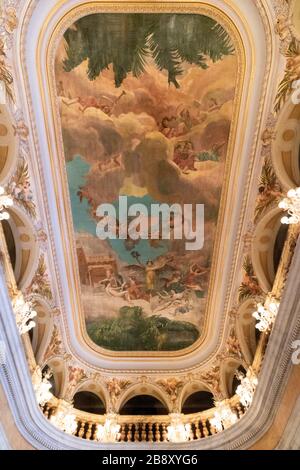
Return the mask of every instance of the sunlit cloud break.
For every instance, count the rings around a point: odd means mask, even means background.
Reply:
[[[118,214],[114,205],[109,203],[100,204],[97,209],[96,214],[100,220],[97,225],[96,231],[98,238],[102,240],[111,239],[129,239],[136,240],[140,239],[145,240],[149,239],[156,240],[160,239],[165,240],[171,239],[178,240],[186,239],[185,247],[187,251],[200,250],[204,247],[204,204],[174,204],[170,205],[165,203],[161,204],[151,204],[150,212],[147,206],[141,203],[136,203],[128,206],[127,196],[119,196]]]

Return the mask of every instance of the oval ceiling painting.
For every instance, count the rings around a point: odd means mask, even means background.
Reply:
[[[96,345],[111,351],[177,351],[189,347],[200,337],[204,322],[215,241],[238,72],[238,60],[232,40],[224,28],[211,18],[200,14],[96,13],[79,19],[66,31],[57,51],[55,69],[57,93],[60,106],[63,142],[76,245],[82,304],[87,334]]]

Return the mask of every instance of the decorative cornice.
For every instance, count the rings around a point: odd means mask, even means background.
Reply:
[[[251,447],[257,439],[263,435],[270,426],[279,407],[282,392],[289,377],[291,368],[292,342],[300,336],[300,300],[297,294],[300,289],[300,280],[298,273],[300,262],[300,244],[298,244],[290,270],[288,280],[274,328],[271,335],[262,369],[259,375],[259,383],[252,405],[245,415],[236,425],[220,434],[196,442],[177,445],[179,449],[245,449]],[[0,374],[1,382],[4,388],[18,428],[23,435],[36,449],[80,449],[106,448],[94,442],[80,440],[63,434],[46,421],[36,404],[26,360],[16,327],[10,301],[1,271],[0,275],[2,284],[0,291],[0,322],[3,340],[6,347],[6,354],[5,363],[1,365]],[[135,445],[127,444],[133,448],[148,448],[145,444]],[[153,448],[162,449],[161,445],[153,443]],[[172,444],[163,444],[163,448],[172,448]],[[115,444],[112,448],[118,448],[119,444]]]
[[[257,4],[266,27],[267,37],[267,44],[270,50],[271,44],[269,28],[267,14],[262,3],[258,0]],[[24,22],[23,35],[23,40],[26,33],[26,29],[30,16],[35,8],[36,4],[35,2],[25,2],[29,8],[27,17]],[[49,232],[49,245],[51,244],[52,249],[51,250],[54,254],[54,264],[56,264],[55,259],[55,251],[53,248],[53,235],[51,232],[51,225],[48,224]],[[83,367],[88,367],[88,363],[86,362],[75,353],[75,351],[72,351],[75,356],[77,361],[82,364]],[[264,92],[265,94],[268,78],[268,74],[265,75]],[[59,273],[56,265],[55,269],[57,275],[57,279],[59,279]],[[260,115],[263,110],[263,103],[261,103]],[[36,133],[33,128],[32,136],[36,137]],[[63,312],[64,311],[64,307],[62,303],[60,306]],[[67,340],[70,341],[68,330],[67,332]],[[38,149],[38,143],[36,138],[36,145],[35,148]],[[222,339],[221,336],[222,328],[220,328],[220,340]],[[268,67],[270,67],[270,58],[269,60]],[[45,203],[45,208],[47,207],[47,203]],[[208,358],[209,361],[212,357],[212,356]],[[30,97],[30,93],[28,93],[28,97]],[[151,371],[144,371],[149,373]],[[236,249],[239,247],[236,245]],[[52,261],[50,265],[53,265]],[[61,287],[59,290],[61,291]],[[21,10],[21,4],[20,7]],[[39,171],[40,173],[40,167]],[[63,326],[66,327],[66,325]]]
[[[233,343],[233,341],[231,345],[226,344],[226,335],[232,331],[229,323],[228,325],[223,322],[220,329],[219,340],[220,351],[218,351],[219,355],[219,359],[226,356],[226,354],[232,355],[232,350],[231,353],[228,349],[230,345],[231,351],[234,345],[236,352],[236,357],[240,358],[238,352],[238,345]],[[210,364],[211,370],[205,370],[204,377],[206,373],[210,374],[212,382],[211,382],[217,394],[220,392],[219,388],[219,369],[218,372],[218,376],[213,376],[216,365],[212,362],[215,352],[211,354],[203,368],[203,371],[209,361],[211,361]],[[20,140],[21,144],[27,142],[28,134],[28,130],[23,119],[16,119],[17,123],[15,127]],[[45,296],[52,300],[52,293],[50,298],[49,291],[50,287],[49,280],[47,277],[47,273],[45,273],[44,264],[42,270],[40,268],[41,259],[45,260],[45,255],[41,255],[40,261],[37,273],[39,281],[43,277],[43,284],[45,288],[45,281],[48,289],[44,290]],[[268,30],[269,25],[266,12],[264,10],[261,1],[256,2],[259,7],[262,14],[263,20],[266,26],[268,41],[269,52],[271,48],[271,38],[270,34]],[[253,164],[255,167],[255,171],[258,171],[259,166],[259,162],[254,162],[254,156],[256,149],[255,144],[250,158],[249,175],[248,173],[247,178],[249,185],[253,175],[251,175],[251,170],[253,170]],[[79,367],[84,367],[84,370],[88,371],[88,373],[92,373],[93,369],[89,366],[88,362],[77,356],[77,352],[72,351],[74,356]],[[263,120],[264,105],[265,104],[263,99],[260,104],[259,122],[257,128],[257,133],[256,138],[258,136],[260,125],[261,120]],[[51,232],[51,228],[50,217],[48,213],[48,218],[49,238],[49,242],[48,247],[54,247],[53,236]],[[272,139],[273,135],[268,135],[264,134],[262,144],[265,149],[270,143]],[[181,377],[185,378],[184,374],[192,370],[195,372],[199,372],[198,366],[191,369],[180,369]],[[139,374],[144,372],[152,375],[155,381],[156,379],[155,374],[159,374],[159,371],[153,370],[147,370],[143,371],[138,371]],[[239,222],[239,235],[242,233],[244,221],[243,216]],[[240,248],[238,240],[235,246],[235,255],[237,255]],[[266,91],[266,87],[268,83],[267,73],[264,84],[264,88],[263,95]],[[63,330],[67,325],[62,322],[56,325]],[[36,147],[34,148],[38,149],[38,141],[37,137],[33,131],[33,137],[35,137],[36,143],[35,141]],[[244,199],[243,202],[243,207],[245,211],[248,200]],[[164,375],[173,373],[169,370],[160,372]],[[233,276],[234,269],[236,268],[235,263],[233,263],[231,272]],[[57,269],[56,270],[58,280],[59,278],[58,268],[56,265],[53,270]],[[61,335],[61,341],[65,343],[65,335]],[[129,374],[134,372],[130,370],[128,371],[124,371],[123,370],[124,374]],[[30,3],[30,8],[34,8],[35,1]],[[43,233],[42,235],[43,239],[43,243],[46,244],[46,240]],[[43,210],[47,210],[47,204],[45,201],[45,207],[43,207]],[[60,305],[62,311],[64,310],[64,306]],[[269,60],[268,67],[270,67],[270,58]],[[55,259],[53,264],[51,260],[51,268],[55,261]],[[36,279],[36,275],[33,280],[34,282]],[[228,296],[226,301],[229,301]],[[232,341],[235,338],[231,337]],[[41,170],[40,166],[38,169]],[[70,340],[69,336],[67,339]],[[250,212],[248,208],[248,213]],[[39,272],[42,271],[42,274]],[[256,141],[258,140],[254,139]]]

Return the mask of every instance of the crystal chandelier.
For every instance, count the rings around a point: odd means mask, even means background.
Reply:
[[[268,331],[271,327],[275,321],[279,308],[279,302],[274,301],[270,301],[266,306],[264,306],[260,303],[257,304],[257,309],[258,310],[253,313],[253,317],[258,321],[255,326],[259,331],[264,332]]]
[[[288,212],[289,217],[286,216],[281,219],[282,224],[298,224],[300,221],[300,187],[295,189],[291,189],[287,194],[287,198],[283,199],[279,204],[279,208],[284,210]]]
[[[50,418],[51,422],[57,427],[68,434],[73,434],[76,432],[77,428],[77,423],[75,415],[71,414],[65,414],[61,411],[55,415]]]
[[[105,443],[110,443],[119,441],[120,437],[120,426],[117,422],[117,415],[113,413],[110,413],[106,415],[106,419],[104,425],[99,424],[97,425],[96,438],[99,441]]]
[[[182,415],[179,413],[174,413],[169,415],[171,419],[171,423],[167,428],[167,440],[170,442],[176,443],[187,442],[190,438],[191,429],[191,425],[189,424],[184,424],[182,421]]]
[[[256,387],[257,387],[258,381],[256,376],[252,368],[250,366],[245,377],[244,374],[240,373],[237,374],[237,378],[239,379],[241,383],[240,384],[237,388],[236,393],[239,397],[240,399],[240,403],[244,406],[248,408],[251,405]]]
[[[0,221],[3,220],[8,220],[10,216],[9,215],[9,214],[5,209],[12,206],[13,204],[13,200],[10,196],[6,194],[4,189],[1,185],[0,188]]]
[[[34,373],[32,378],[33,382],[33,386],[38,404],[41,406],[43,406],[49,401],[53,398],[53,394],[49,391],[52,387],[51,383],[49,381],[52,375],[50,371],[46,372],[42,377],[42,373],[39,367],[35,374]]]
[[[214,414],[214,418],[210,419],[210,424],[215,428],[217,432],[221,432],[223,429],[227,429],[228,428],[237,422],[238,418],[235,412],[233,412],[228,401],[229,400],[224,400],[221,402],[216,402],[215,404],[216,410]]]
[[[13,302],[13,308],[15,315],[17,325],[20,335],[24,334],[30,330],[37,324],[31,319],[37,316],[37,312],[33,308],[32,302],[29,301],[25,302],[22,296],[18,296]]]
[[[68,434],[74,434],[76,431],[78,426],[75,415],[71,413],[67,413],[62,410],[56,412],[56,414],[51,416],[50,421],[57,427]]]

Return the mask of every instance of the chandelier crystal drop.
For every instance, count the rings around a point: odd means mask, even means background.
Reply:
[[[99,441],[103,443],[109,443],[118,442],[120,438],[120,426],[117,421],[117,415],[113,413],[111,413],[106,415],[106,419],[104,425],[98,424],[97,426],[96,437],[97,441]]]
[[[281,219],[282,224],[290,225],[293,224],[298,224],[300,221],[300,187],[296,188],[297,189],[292,189],[287,193],[287,197],[280,202],[278,207],[288,213],[289,217],[286,216]]]
[[[13,200],[11,196],[7,195],[3,187],[1,185],[0,187],[0,221],[3,220],[8,220],[10,216],[8,212],[5,209],[12,206],[13,204]]]
[[[225,400],[220,402],[215,402],[216,410],[214,414],[214,418],[210,419],[210,424],[214,427],[217,432],[221,432],[224,428],[224,430],[230,427],[237,422],[238,418],[236,413],[232,410],[228,401],[229,400]]]
[[[49,401],[53,398],[53,394],[49,391],[52,387],[51,382],[50,384],[49,380],[53,374],[49,371],[43,375],[39,367],[35,374],[34,373],[32,378],[33,384],[33,386],[38,404],[41,406],[43,406]]]
[[[76,431],[78,426],[75,415],[70,413],[65,414],[63,411],[58,411],[55,415],[51,416],[50,421],[57,427],[68,434],[75,434]]]
[[[252,316],[258,321],[255,326],[259,331],[263,332],[267,332],[271,327],[274,323],[279,309],[279,302],[275,301],[271,301],[265,306],[260,303],[257,304],[257,311],[254,312]]]
[[[240,384],[237,388],[236,393],[238,396],[242,405],[247,408],[251,405],[256,388],[258,384],[258,380],[252,368],[250,366],[245,377],[244,374],[240,373],[237,374],[237,378],[240,380]]]
[[[180,443],[189,441],[191,432],[191,425],[189,424],[184,424],[182,420],[183,415],[179,413],[174,413],[169,415],[171,419],[171,423],[167,428],[167,440],[170,442],[176,443]]]
[[[17,326],[20,334],[22,335],[26,333],[35,327],[36,323],[32,319],[37,316],[37,312],[33,309],[33,305],[31,301],[25,301],[23,296],[18,296],[13,302],[13,308],[15,315]]]

